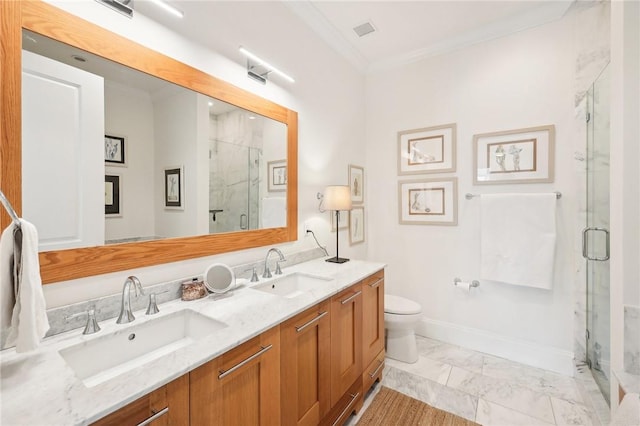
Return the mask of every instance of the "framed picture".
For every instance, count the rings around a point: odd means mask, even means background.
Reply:
[[[350,244],[352,245],[364,242],[365,238],[365,229],[364,208],[363,206],[359,206],[353,208],[349,213],[349,236]]]
[[[456,123],[398,132],[398,175],[453,172],[456,170]]]
[[[554,178],[554,160],[555,128],[554,124],[543,126],[473,135],[474,151],[474,184],[540,183],[553,182]]]
[[[439,179],[426,179],[403,181],[398,183],[399,201],[399,223],[407,225],[457,225],[457,178],[441,178]]]
[[[184,175],[182,166],[177,166],[175,167],[169,167],[164,169],[164,193],[165,209],[184,209]]]
[[[121,186],[120,175],[105,175],[105,215],[109,217],[117,217],[121,216],[121,199],[120,195],[121,191]]]
[[[126,141],[125,137],[109,135],[105,135],[105,144],[104,149],[105,161],[106,165],[115,166],[126,166]]]
[[[347,212],[345,211],[341,211],[339,217],[339,229],[345,229],[348,227],[349,223],[349,216]],[[331,232],[335,232],[336,230],[336,216],[335,211],[329,211],[331,227]]]
[[[279,160],[275,161],[271,161],[267,163],[268,181],[268,192],[285,192],[287,188],[287,164],[286,160]]]
[[[357,204],[362,204],[364,201],[364,171],[363,167],[358,166],[354,165],[349,165],[349,183],[352,203]]]

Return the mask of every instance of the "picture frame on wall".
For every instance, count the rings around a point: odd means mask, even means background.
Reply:
[[[364,201],[364,168],[359,166],[353,165],[349,165],[349,183],[351,198],[353,204],[362,204]]]
[[[268,183],[268,192],[286,192],[287,188],[287,164],[286,160],[279,160],[275,161],[271,161],[267,163]]]
[[[555,125],[550,125],[511,130],[479,134],[473,136],[474,180],[474,185],[493,184],[538,183],[549,183],[554,181]]]
[[[349,225],[349,216],[347,212],[348,211],[341,211],[339,217],[339,229],[347,229]],[[335,211],[329,211],[330,220],[331,226],[331,232],[335,232],[336,230],[336,216]]]
[[[126,138],[123,136],[105,135],[104,146],[105,165],[110,166],[115,166],[126,167],[126,149],[127,147]]]
[[[165,209],[171,209],[184,210],[184,170],[183,166],[164,167],[164,199]]]
[[[349,240],[351,245],[362,243],[365,241],[365,225],[364,206],[357,206],[352,209],[349,213]]]
[[[120,175],[114,174],[105,175],[105,215],[108,217],[121,217],[121,179]]]
[[[399,216],[399,223],[403,225],[434,225],[457,226],[457,178],[453,178],[425,179],[402,181],[398,182]]]
[[[456,172],[456,133],[457,127],[455,123],[398,132],[398,175]]]

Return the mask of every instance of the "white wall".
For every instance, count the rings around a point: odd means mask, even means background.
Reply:
[[[196,124],[197,110],[196,93],[181,90],[154,100],[155,134],[156,151],[155,156],[155,177],[156,235],[162,237],[192,236],[197,234],[196,223],[196,187],[188,183],[196,182],[196,152],[197,130]],[[181,168],[183,168],[181,187],[182,208],[165,208],[165,169]]]
[[[275,78],[264,86],[247,78],[244,60],[235,62],[169,31],[138,13],[131,20],[109,10],[96,2],[77,2],[51,1],[58,7],[234,84],[297,111],[299,115],[299,209],[299,242],[279,246],[286,253],[315,246],[312,238],[303,236],[303,225],[306,221],[323,245],[327,245],[330,253],[334,252],[335,234],[330,233],[329,216],[318,212],[316,194],[329,184],[348,183],[348,163],[363,165],[365,144],[364,129],[364,79],[346,60],[334,52],[281,3],[269,2],[270,12],[264,14],[265,21],[282,30],[261,34],[261,40],[244,40],[246,45],[261,45],[278,46],[295,66],[297,80],[296,84],[282,83]],[[125,278],[134,273],[147,285],[203,273],[206,267],[215,261],[232,265],[263,258],[267,247],[222,255],[68,281],[44,286],[44,293],[49,308],[120,291]],[[341,232],[340,256],[355,258],[366,258],[367,243],[349,247],[347,232]]]
[[[634,356],[637,361],[640,352],[637,331],[640,327],[638,317],[640,309],[640,271],[638,259],[640,258],[640,225],[637,220],[640,215],[640,173],[637,168],[640,158],[640,123],[638,119],[640,115],[640,3],[632,2],[613,1],[611,8],[611,40],[612,44],[611,59],[612,86],[611,91],[611,222],[611,366],[614,371],[621,371],[626,367],[629,372],[633,366],[637,375],[637,365],[629,366],[629,357]],[[611,395],[617,395],[618,383],[614,375],[611,384]],[[624,305],[636,312],[634,316],[624,317]],[[613,398],[612,407],[615,411],[617,405],[617,399]],[[625,336],[625,328],[630,331],[637,330]]]
[[[106,166],[106,172],[121,175],[121,217],[107,217],[105,223],[105,239],[109,240],[140,237],[153,237],[155,218],[153,206],[153,191],[149,190],[153,185],[154,145],[154,126],[153,107],[148,93],[107,81],[105,85],[105,134],[126,137],[126,167]]]
[[[370,258],[388,263],[386,284],[388,292],[407,297],[422,304],[425,320],[418,332],[532,364],[570,373],[572,369],[573,259],[572,251],[576,196],[572,161],[574,129],[574,75],[573,34],[570,22],[560,21],[371,76],[367,79],[367,151],[369,223]],[[546,192],[561,191],[563,195],[558,203],[557,220],[557,241],[553,289],[549,291],[482,281],[480,287],[465,294],[452,285],[455,276],[465,281],[479,278],[479,200],[465,200],[464,193],[525,192]],[[397,176],[397,131],[457,122],[457,173],[445,175],[458,177],[458,227],[398,225]],[[556,125],[555,182],[551,184],[524,184],[472,186],[472,139],[474,134],[543,125]],[[419,176],[409,176],[402,179],[415,179]],[[423,175],[428,178],[444,175]]]

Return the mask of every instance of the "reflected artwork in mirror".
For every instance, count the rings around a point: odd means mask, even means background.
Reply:
[[[39,227],[41,273],[44,283],[48,283],[296,240],[297,236],[297,113],[291,111],[80,19],[41,1],[21,1],[3,5],[2,43],[9,55],[2,56],[3,86],[0,95],[8,124],[21,122],[21,126],[0,126],[3,148],[0,182],[24,218]],[[118,215],[105,215],[103,188],[106,175],[119,175],[120,203]],[[286,193],[269,192],[268,163],[286,158],[288,183]],[[165,170],[178,170],[179,202],[165,203]],[[117,142],[118,152],[107,159],[107,142]],[[15,96],[15,87],[21,87],[22,98]],[[3,214],[0,219],[3,228],[9,223]]]

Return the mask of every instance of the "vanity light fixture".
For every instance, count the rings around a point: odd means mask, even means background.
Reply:
[[[325,210],[335,211],[336,235],[336,256],[325,261],[328,262],[341,264],[350,260],[348,258],[339,258],[339,242],[338,238],[339,234],[339,225],[340,211],[348,211],[352,209],[352,204],[350,191],[350,187],[345,185],[332,185],[325,188],[321,203]]]
[[[265,84],[269,73],[272,72],[282,77],[289,82],[294,83],[295,79],[276,68],[272,65],[241,46],[240,45],[239,51],[247,57],[247,66],[248,76],[257,80]],[[261,70],[256,70],[256,64],[263,69]]]
[[[179,18],[183,18],[185,13],[170,4],[162,0],[150,0],[150,1],[171,14]]]

